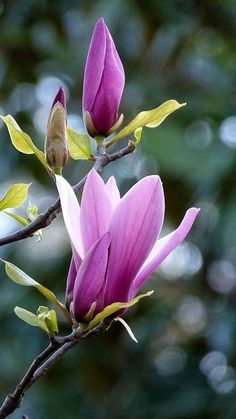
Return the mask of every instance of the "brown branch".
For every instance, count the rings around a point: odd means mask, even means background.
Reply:
[[[21,405],[23,398],[25,392],[28,384],[32,379],[34,374],[37,368],[61,345],[55,342],[51,342],[47,348],[39,355],[35,358],[24,377],[17,386],[13,394],[9,394],[5,399],[0,409],[0,417],[1,419],[6,417]]]
[[[52,339],[48,347],[39,355],[33,361],[28,370],[20,382],[16,387],[14,393],[7,395],[0,409],[0,419],[7,417],[11,413],[15,411],[22,404],[25,393],[32,385],[47,373],[47,372],[64,354],[82,341],[96,334],[100,331],[104,331],[108,329],[112,321],[104,321],[89,331],[79,329],[69,335],[61,337],[56,337]]]
[[[0,239],[0,246],[1,246],[24,239],[32,236],[36,231],[44,228],[51,224],[61,210],[59,197],[44,213],[40,214],[38,218],[25,227],[11,234]],[[126,147],[110,155],[104,151],[102,153],[97,159],[94,165],[95,170],[101,173],[102,169],[112,161],[116,160],[124,156],[133,152],[135,148],[134,144],[130,141]],[[82,189],[86,180],[86,175],[80,182],[73,186],[73,190],[77,193]]]

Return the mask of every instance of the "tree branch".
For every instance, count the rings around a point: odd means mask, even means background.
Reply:
[[[106,321],[104,320],[98,325],[89,331],[78,329],[69,335],[61,337],[53,337],[48,347],[34,359],[28,370],[22,379],[16,387],[14,393],[7,395],[0,409],[0,419],[4,418],[17,409],[22,403],[25,392],[49,370],[64,354],[82,341],[98,333],[98,332],[107,330],[111,323],[111,321]]]
[[[25,227],[11,234],[0,239],[0,246],[1,246],[24,239],[30,237],[38,230],[46,227],[56,218],[57,214],[61,211],[61,207],[59,197],[44,213],[40,214],[38,218]],[[130,141],[126,147],[110,155],[104,151],[97,159],[94,165],[94,169],[101,173],[102,169],[112,161],[116,160],[126,155],[132,153],[135,149],[135,145]],[[80,182],[73,186],[74,193],[78,193],[84,185],[87,176],[85,176]]]
[[[28,384],[32,379],[35,372],[40,365],[58,348],[60,344],[55,342],[51,342],[47,348],[39,355],[35,358],[28,370],[23,378],[17,386],[13,394],[9,394],[5,399],[0,409],[0,417],[1,419],[6,417],[21,405],[23,398],[25,392]]]

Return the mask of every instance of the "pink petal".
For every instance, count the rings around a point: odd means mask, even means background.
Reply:
[[[56,179],[56,183],[61,203],[62,211],[66,227],[71,241],[74,248],[80,257],[82,259],[84,255],[84,251],[81,237],[80,224],[80,207],[75,194],[72,188],[68,182],[61,176],[55,175]]]
[[[58,91],[53,102],[51,109],[53,108],[55,104],[59,101],[63,107],[65,111],[67,111],[66,108],[66,102],[65,93],[63,87],[61,86]]]
[[[108,29],[105,24],[106,42],[106,50],[105,55],[104,68],[101,80],[91,113],[92,119],[95,126],[100,133],[105,133],[117,122],[119,107],[125,83],[125,78],[124,69],[113,40]]]
[[[83,94],[83,109],[90,112],[94,104],[96,97],[101,81],[104,69],[105,56],[106,52],[106,28],[103,17],[97,21],[91,40],[86,62],[84,75]],[[94,69],[96,69],[96,73],[95,75]]]
[[[81,320],[87,313],[91,307],[92,303],[96,301],[96,298],[100,291],[105,280],[106,268],[107,268],[108,248],[110,244],[110,235],[111,234],[107,233],[97,241],[86,255],[78,271],[77,276],[75,282],[73,294],[73,307],[74,315],[76,319]]]
[[[110,304],[115,301],[125,302],[128,298],[131,284],[134,278],[153,246],[162,226],[164,213],[164,195],[161,182],[159,176],[147,176],[134,185],[122,199],[116,208],[113,214],[109,230],[111,233],[111,243],[109,257],[107,279],[107,290],[105,304]]]
[[[142,286],[145,281],[158,267],[167,256],[184,240],[191,228],[200,209],[196,208],[190,208],[186,213],[181,223],[177,229],[168,235],[157,241],[145,262],[138,273],[133,283],[131,291],[130,298],[133,298]]]
[[[73,255],[71,259],[68,275],[67,278],[66,295],[66,299],[70,296],[74,295],[73,294],[74,285],[77,274],[77,271],[75,261]]]
[[[110,200],[106,192],[105,186],[103,181],[99,174],[93,169],[89,173],[84,187],[81,204],[81,232],[83,241],[83,245],[86,253],[91,247],[103,234],[107,232],[111,217],[112,213],[112,205]]]
[[[120,201],[120,193],[114,176],[111,176],[108,180],[105,186],[105,189],[111,201],[113,209],[114,211],[114,209]]]

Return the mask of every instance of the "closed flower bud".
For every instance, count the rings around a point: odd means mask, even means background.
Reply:
[[[67,133],[66,129],[67,125],[67,121],[66,104],[64,91],[61,86],[53,102],[51,110],[48,121],[46,138],[45,145],[45,152],[47,160],[49,164],[53,169],[57,173],[61,172],[62,167],[64,167],[68,160],[68,156]]]
[[[125,77],[123,66],[110,33],[102,17],[100,18],[95,27],[90,45],[85,68],[83,91],[83,111],[85,124],[90,135],[93,137],[100,135],[108,136],[121,125],[124,115],[118,116],[120,102],[124,87]]]

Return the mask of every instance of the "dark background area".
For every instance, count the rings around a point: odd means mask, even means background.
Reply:
[[[140,111],[153,108],[172,97],[188,105],[174,113],[157,129],[144,129],[142,143],[136,153],[112,164],[104,172],[104,178],[114,174],[123,193],[140,178],[148,174],[158,173],[162,176],[166,198],[166,231],[177,226],[189,206],[200,206],[202,210],[186,241],[169,257],[144,288],[155,289],[155,295],[142,301],[125,315],[140,344],[131,341],[122,326],[115,323],[109,332],[84,342],[69,353],[36,385],[27,393],[23,406],[10,417],[18,418],[25,412],[32,419],[111,419],[212,419],[232,419],[236,417],[236,309],[236,71],[236,9],[234,0],[170,0],[90,1],[9,0],[0,2],[0,113],[13,115],[23,130],[31,135],[38,147],[42,149],[49,110],[60,83],[65,87],[68,100],[68,125],[81,130],[81,102],[83,71],[92,30],[97,19],[103,16],[113,36],[125,68],[126,82],[121,108],[127,122]],[[22,323],[14,314],[13,309],[18,305],[33,311],[47,302],[35,292],[9,282],[1,266],[0,289],[0,397],[11,391],[31,361],[47,345],[47,338],[41,332]],[[53,290],[62,300],[70,256],[70,246],[62,220],[59,216],[43,233],[43,240],[39,244],[32,238],[1,248],[1,257],[13,262],[37,280]],[[5,126],[0,125],[0,191],[2,197],[9,185],[15,182],[32,182],[29,199],[43,211],[56,197],[55,187],[35,157],[20,154],[12,147]],[[76,182],[88,171],[89,163],[71,161],[64,173],[71,184]],[[1,237],[20,227],[1,213],[0,221]],[[61,333],[68,333],[69,329],[61,318]],[[17,213],[25,216],[26,203]]]

